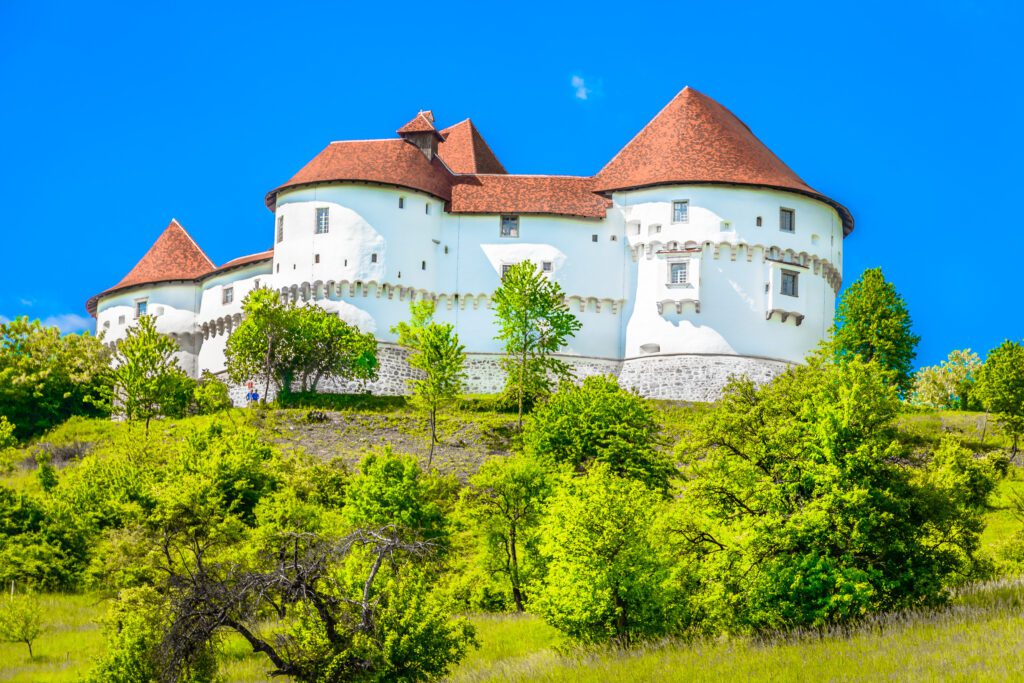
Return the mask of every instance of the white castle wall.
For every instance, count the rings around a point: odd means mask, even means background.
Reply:
[[[424,193],[393,187],[338,183],[284,191],[278,198],[275,220],[284,218],[284,238],[275,244],[274,260],[217,274],[196,285],[156,285],[102,298],[97,319],[99,329],[124,312],[130,325],[136,298],[147,296],[165,310],[160,330],[179,335],[190,373],[224,370],[224,343],[241,318],[241,300],[257,283],[275,288],[293,300],[315,302],[381,340],[382,378],[366,388],[375,393],[403,393],[409,371],[389,329],[407,318],[409,301],[429,296],[437,301],[437,320],[453,323],[469,354],[470,392],[496,392],[502,384],[490,295],[500,284],[501,265],[525,260],[553,262],[551,277],[561,285],[583,328],[565,351],[581,377],[598,372],[619,375],[622,383],[652,397],[703,400],[714,398],[731,373],[744,373],[761,382],[801,359],[822,339],[832,318],[841,273],[842,226],[836,211],[826,204],[794,193],[734,186],[688,185],[615,193],[606,220],[522,215],[519,238],[501,238],[499,215],[459,215],[443,212],[443,202]],[[679,259],[690,263],[690,286],[670,286],[668,265]],[[781,295],[781,270],[799,271],[798,297]],[[779,207],[796,211],[795,233],[779,231]],[[672,201],[689,201],[689,221],[672,224]],[[330,209],[329,233],[316,234],[316,208]],[[361,385],[329,384],[326,390],[362,391]],[[221,300],[224,286],[234,286],[234,301],[226,306]]]

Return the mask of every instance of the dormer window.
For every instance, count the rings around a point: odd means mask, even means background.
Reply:
[[[688,223],[688,200],[677,200],[673,202],[673,212],[672,223]]]
[[[279,216],[277,220],[276,238],[276,242],[279,243],[283,241],[284,233],[284,216]]]
[[[233,287],[225,287],[222,291],[222,304],[225,305],[229,304],[233,302]]]
[[[795,210],[786,208],[780,208],[780,231],[791,233],[795,232]]]
[[[327,234],[329,231],[329,208],[316,208],[316,234]]]
[[[147,314],[148,303],[148,299],[144,299],[136,301],[135,318],[137,319]]]
[[[511,215],[504,215],[500,217],[500,237],[519,238],[519,216]]]

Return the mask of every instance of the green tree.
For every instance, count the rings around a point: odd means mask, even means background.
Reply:
[[[9,422],[6,416],[0,415],[0,452],[1,450],[15,446],[17,442],[14,433],[14,425]]]
[[[869,614],[942,601],[947,584],[971,570],[981,524],[980,495],[971,496],[959,489],[965,462],[959,453],[941,453],[926,467],[915,466],[898,439],[893,424],[900,406],[896,389],[878,363],[857,356],[836,364],[817,356],[760,389],[747,379],[731,382],[722,400],[679,445],[684,477],[671,532],[682,564],[698,568],[702,579],[702,610],[732,629],[753,630],[826,625],[851,621]],[[976,492],[991,485],[974,484]]]
[[[983,366],[978,373],[976,393],[986,410],[996,414],[1000,424],[1012,440],[1012,457],[1016,457],[1020,438],[1024,433],[1024,345],[1006,340],[998,347],[990,351]]]
[[[880,367],[888,370],[901,395],[908,395],[912,387],[912,364],[920,338],[912,333],[911,319],[905,302],[892,283],[886,281],[880,268],[866,270],[843,294],[836,311],[835,322],[831,330],[831,348],[835,358],[846,358],[857,355],[868,361],[876,361]]]
[[[10,594],[0,600],[0,642],[23,643],[27,646],[30,660],[34,658],[32,643],[44,632],[42,608],[37,597],[30,594],[14,594],[12,586]]]
[[[180,417],[184,415],[192,394],[194,383],[180,367],[175,355],[180,349],[175,341],[157,331],[154,317],[145,315],[140,317],[136,325],[129,328],[125,337],[117,342],[114,355],[114,378],[116,409],[129,420],[145,420],[147,432],[151,418],[161,415]]]
[[[573,374],[566,364],[553,357],[581,328],[581,324],[569,310],[560,285],[547,277],[529,260],[514,265],[503,275],[501,286],[493,293],[492,303],[500,330],[496,338],[503,343],[504,354],[502,366],[506,373],[505,398],[517,405],[520,430],[522,426],[524,410],[538,397],[550,392],[553,380],[570,378]]]
[[[232,408],[232,402],[227,384],[208,371],[204,370],[194,390],[192,402],[194,410],[201,415],[214,414]]]
[[[436,432],[437,414],[440,409],[456,400],[463,390],[465,374],[465,352],[452,325],[433,322],[435,302],[431,300],[422,300],[410,304],[411,321],[398,323],[391,332],[398,335],[398,343],[411,351],[407,362],[421,376],[407,380],[412,392],[412,404],[427,413],[429,425],[429,439],[428,470],[431,465],[437,438]]]
[[[473,525],[483,545],[483,568],[488,575],[505,575],[517,611],[523,612],[527,601],[526,586],[534,579],[538,561],[539,524],[550,489],[547,470],[534,459],[522,454],[506,458],[495,458],[483,463],[462,491],[461,502],[465,516]]]
[[[665,493],[676,471],[670,459],[660,451],[660,428],[650,403],[636,393],[620,388],[615,378],[608,376],[590,376],[579,387],[565,381],[556,393],[537,408],[526,423],[523,438],[524,448],[530,454],[551,462],[568,465],[579,473],[598,462],[606,463],[614,473],[641,481],[651,488]]]
[[[228,376],[232,382],[243,383],[255,377],[264,380],[264,401],[272,381],[279,391],[289,391],[295,383],[301,391],[315,391],[323,378],[333,376],[345,379],[373,380],[377,372],[376,342],[372,334],[360,332],[334,314],[312,304],[302,306],[282,302],[279,293],[266,288],[258,288],[249,293],[243,303],[243,320],[228,339],[225,351]]]
[[[87,333],[62,335],[56,327],[45,327],[39,322],[22,317],[0,325],[0,414],[17,426],[16,437],[26,439],[39,434],[75,415],[102,416],[109,414],[109,397],[111,388],[110,351],[100,339]]]
[[[643,639],[669,634],[679,628],[682,607],[685,603],[669,581],[670,562],[661,549],[663,545],[655,535],[656,521],[667,503],[640,482],[615,476],[606,465],[600,463],[583,476],[572,478],[552,496],[543,526],[541,550],[547,561],[546,579],[534,590],[531,606],[552,625],[576,640],[586,643],[613,642],[623,648]]]
[[[921,368],[914,376],[914,383],[911,402],[917,405],[934,409],[963,410],[971,409],[971,392],[982,364],[980,358],[969,349],[952,351],[946,360],[942,361],[940,365]]]

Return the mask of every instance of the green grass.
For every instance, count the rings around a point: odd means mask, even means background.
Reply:
[[[100,597],[91,594],[79,595],[52,594],[41,597],[45,631],[33,644],[35,656],[30,662],[25,644],[0,643],[0,681],[15,683],[60,683],[80,680],[78,675],[86,670],[93,655],[103,651],[103,636],[96,620],[106,609]]]

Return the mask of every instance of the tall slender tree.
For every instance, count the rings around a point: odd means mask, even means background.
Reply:
[[[120,411],[128,420],[145,419],[147,433],[151,418],[160,415],[179,416],[184,414],[192,395],[193,383],[181,367],[175,355],[179,350],[178,343],[157,331],[154,317],[146,315],[141,317],[138,321],[116,345],[114,355],[115,410]]]
[[[434,322],[435,303],[431,299],[410,303],[411,321],[400,323],[392,328],[392,332],[398,335],[398,342],[412,352],[408,359],[409,365],[420,373],[419,377],[408,380],[412,393],[413,404],[427,413],[429,425],[429,450],[427,467],[430,468],[437,441],[437,417],[438,411],[455,400],[463,390],[465,374],[465,352],[452,325]]]
[[[986,410],[997,414],[998,421],[1012,441],[1011,457],[1016,457],[1020,438],[1024,433],[1024,345],[1006,340],[998,347],[990,351],[978,375],[976,393]]]
[[[845,292],[837,308],[834,325],[831,330],[831,349],[838,360],[856,355],[867,361],[875,361],[892,373],[892,379],[902,396],[907,396],[913,387],[912,365],[920,337],[913,334],[910,315],[904,300],[891,282],[886,281],[880,268],[868,269]]]
[[[503,343],[505,355],[502,360],[502,366],[506,372],[505,396],[517,405],[520,430],[525,407],[539,396],[549,393],[557,381],[572,378],[571,368],[551,355],[561,350],[582,326],[578,319],[570,312],[559,284],[545,276],[533,262],[524,261],[512,266],[504,275],[500,286],[493,295],[493,305],[500,330],[496,338]]]

